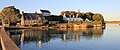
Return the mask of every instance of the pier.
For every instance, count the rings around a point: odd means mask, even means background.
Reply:
[[[1,29],[0,27],[0,38],[1,42],[2,50],[20,50],[17,46],[11,39],[7,33],[6,34],[5,30],[3,26]]]

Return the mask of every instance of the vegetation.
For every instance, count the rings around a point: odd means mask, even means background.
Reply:
[[[94,20],[93,19],[92,16],[95,15],[91,12],[86,12],[85,14],[90,21]]]
[[[73,22],[73,23],[78,25],[82,23],[81,22],[80,20],[77,20]]]
[[[46,19],[49,21],[62,21],[63,19],[63,17],[62,16],[52,15],[50,16],[45,16],[45,20]]]
[[[74,11],[63,11],[61,12],[61,15],[64,15],[65,13],[66,17],[68,17],[68,18],[73,18],[73,17],[70,17],[74,15],[75,17],[74,18],[81,18],[81,19],[84,19],[82,20],[82,24],[103,24],[104,23],[104,19],[103,16],[99,13],[86,12],[86,13],[83,12],[83,13],[80,13],[80,10],[78,10],[78,12],[74,12]],[[75,21],[73,23],[80,23],[81,22]],[[70,16],[70,15],[72,15]],[[78,15],[78,16],[77,16]]]
[[[68,23],[67,27],[72,27],[73,26],[73,22],[69,20]]]
[[[87,17],[87,15],[83,13],[82,14],[81,12],[82,16],[80,18],[84,19],[82,20],[85,21]]]
[[[65,13],[66,17],[69,17],[70,15],[74,15],[78,14],[74,11],[62,11],[60,15],[63,16]]]
[[[104,21],[103,16],[100,14],[94,14],[92,17],[94,21]]]
[[[7,6],[9,7],[5,7],[2,11],[2,12],[5,16],[4,15],[4,20],[9,20],[7,21],[13,23],[17,22],[17,21],[20,17],[20,13],[19,9],[17,9],[13,6]]]

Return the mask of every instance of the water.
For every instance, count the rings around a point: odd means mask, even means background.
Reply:
[[[120,26],[118,25],[107,25],[105,29],[98,28],[96,29],[90,29],[92,28],[86,29],[75,29],[61,30],[57,29],[59,30],[37,30],[39,29],[34,30],[30,29],[22,30],[8,30],[9,33],[10,31],[10,36],[11,38],[21,50],[120,50],[120,33],[119,35],[120,31]]]

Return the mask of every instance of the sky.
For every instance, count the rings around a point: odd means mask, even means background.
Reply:
[[[67,11],[65,10],[70,11],[68,10],[73,11],[78,11],[79,8],[80,12],[90,12],[97,13],[101,13],[106,21],[120,21],[120,13],[119,15],[120,11],[120,0],[0,0],[0,9],[1,11],[4,7],[9,6],[14,6],[20,10],[22,13],[22,11],[27,12],[37,12],[41,9],[45,9],[50,10],[50,11],[52,14],[56,14],[59,15],[61,11]]]

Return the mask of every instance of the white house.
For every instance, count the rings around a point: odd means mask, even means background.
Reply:
[[[63,19],[63,20],[67,20],[66,14],[64,12]]]
[[[81,21],[83,21],[83,19],[79,17],[78,18],[78,13],[75,17],[75,15],[69,15],[69,16],[67,19],[66,14],[63,15],[63,20],[67,20],[76,21],[77,19]]]

